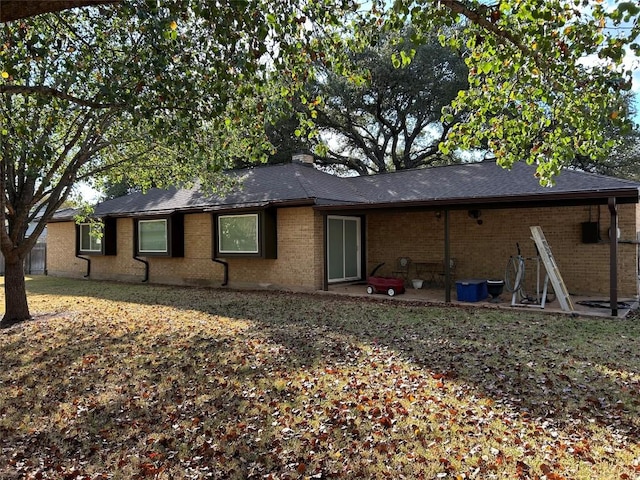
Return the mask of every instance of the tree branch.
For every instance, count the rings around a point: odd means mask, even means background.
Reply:
[[[50,87],[42,86],[7,85],[6,85],[0,85],[0,94],[17,95],[37,95],[45,97],[53,97],[63,99],[79,105],[96,109],[105,109],[122,107],[124,105],[104,103],[97,102],[80,98],[55,89]]]
[[[114,3],[118,3],[120,0],[33,0],[29,1],[21,0],[3,0],[0,12],[0,22],[7,22],[45,13],[54,12],[66,9],[95,5]]]
[[[440,0],[440,4],[448,9],[455,14],[459,14],[470,20],[471,22],[496,35],[497,38],[503,38],[512,44],[522,52],[526,56],[534,59],[537,64],[538,55],[529,48],[523,44],[517,36],[501,28],[477,11],[471,9],[458,0]]]

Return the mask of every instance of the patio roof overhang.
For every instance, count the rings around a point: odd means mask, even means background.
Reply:
[[[607,205],[610,198],[615,198],[617,204],[631,204],[640,203],[640,191],[636,188],[625,189],[548,193],[511,196],[461,197],[438,198],[419,200],[402,200],[391,202],[336,204],[318,204],[314,207],[316,210],[330,212],[334,211],[365,212],[375,210],[404,209],[464,209],[472,206],[478,208],[525,208],[593,205]]]

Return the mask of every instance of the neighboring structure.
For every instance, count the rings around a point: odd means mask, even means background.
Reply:
[[[24,264],[24,273],[28,275],[39,274],[46,274],[47,235],[47,229],[46,227],[38,238],[36,243],[25,259]],[[5,271],[5,263],[4,256],[0,252],[0,275],[4,275]],[[37,224],[37,220],[29,224],[26,235],[31,236]]]
[[[104,235],[100,240],[89,235],[89,225],[75,225],[72,212],[59,213],[48,226],[48,273],[54,275],[175,284],[315,290],[326,289],[333,283],[364,280],[372,269],[383,261],[389,274],[399,256],[407,256],[418,262],[455,262],[457,278],[503,278],[506,262],[519,243],[525,256],[535,256],[529,226],[541,225],[570,293],[636,297],[638,293],[638,234],[640,230],[639,183],[575,171],[562,171],[554,188],[540,187],[534,167],[517,163],[510,172],[491,162],[474,163],[390,173],[366,177],[340,178],[314,169],[311,165],[296,162],[284,165],[262,166],[229,173],[242,179],[242,187],[223,198],[206,196],[195,190],[152,190],[144,194],[134,194],[97,204],[94,215],[104,220]],[[619,241],[610,242],[608,231],[619,231]]]

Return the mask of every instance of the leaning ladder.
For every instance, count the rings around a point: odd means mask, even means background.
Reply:
[[[541,227],[539,226],[530,226],[532,237],[538,249],[541,258],[561,307],[563,311],[574,312],[574,306],[562,278],[550,248],[547,242]]]

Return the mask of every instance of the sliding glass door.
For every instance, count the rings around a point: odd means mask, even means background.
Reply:
[[[328,282],[335,282],[361,279],[361,263],[360,218],[356,217],[328,216],[327,225],[327,242]]]

